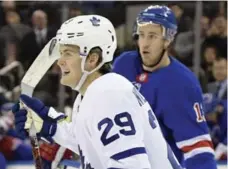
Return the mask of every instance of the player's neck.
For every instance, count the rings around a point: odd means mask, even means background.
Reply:
[[[80,87],[79,93],[84,96],[84,94],[85,94],[87,89],[92,82],[101,76],[101,74],[100,73],[96,71],[96,72],[93,73],[89,75],[88,76],[81,88]]]
[[[163,57],[159,64],[153,67],[148,67],[144,65],[143,64],[143,68],[145,71],[152,72],[158,69],[168,66],[170,64],[170,60],[168,56],[168,54],[169,53],[165,52]]]

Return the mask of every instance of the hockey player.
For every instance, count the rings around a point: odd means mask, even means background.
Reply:
[[[180,163],[188,169],[216,169],[216,164],[214,158],[214,152],[213,147],[206,122],[205,123],[204,113],[202,109],[202,93],[200,85],[197,79],[190,70],[174,58],[168,55],[168,51],[167,50],[177,31],[177,23],[173,12],[168,7],[155,5],[157,6],[150,6],[138,14],[135,30],[135,36],[139,50],[125,52],[120,55],[115,61],[113,65],[113,71],[124,76],[134,84],[152,107],[159,122],[164,136],[174,152]]]
[[[64,146],[80,154],[82,167],[84,169],[109,169],[113,168],[130,169],[164,169],[181,168],[171,150],[167,145],[162,135],[156,118],[148,103],[143,97],[126,78],[115,73],[109,73],[109,62],[113,60],[113,55],[117,45],[116,40],[115,30],[111,22],[107,19],[101,16],[95,15],[86,15],[73,18],[63,23],[60,29],[57,33],[57,42],[59,45],[61,57],[57,60],[62,72],[61,83],[76,90],[80,93],[76,98],[73,109],[72,122],[67,122],[65,115],[54,110],[54,108],[45,106],[42,102],[37,99],[29,97],[25,95],[20,95],[20,101],[24,105],[21,110],[17,103],[14,108],[17,130],[22,134],[26,134],[26,131],[31,125],[32,118],[39,135],[51,141],[52,139],[59,144]]]

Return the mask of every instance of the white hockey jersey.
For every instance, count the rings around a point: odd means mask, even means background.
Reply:
[[[53,138],[57,143],[64,146],[81,155],[82,169],[175,169],[180,168],[178,163],[172,152],[168,147],[163,137],[157,120],[149,105],[143,97],[134,87],[129,81],[122,76],[114,73],[108,73],[95,80],[88,88],[82,100],[80,95],[78,95],[73,108],[73,116],[71,122],[62,122],[57,125],[57,131]]]

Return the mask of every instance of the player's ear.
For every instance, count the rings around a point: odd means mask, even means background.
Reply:
[[[166,50],[168,48],[171,43],[171,40],[165,40],[164,47]]]
[[[97,65],[99,59],[99,55],[97,53],[93,52],[91,53],[87,56],[87,57],[85,65],[85,69],[88,71],[90,71],[94,69]]]

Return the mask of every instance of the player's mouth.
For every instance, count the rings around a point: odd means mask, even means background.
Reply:
[[[149,52],[147,51],[143,51],[144,56],[145,55],[149,54]]]

